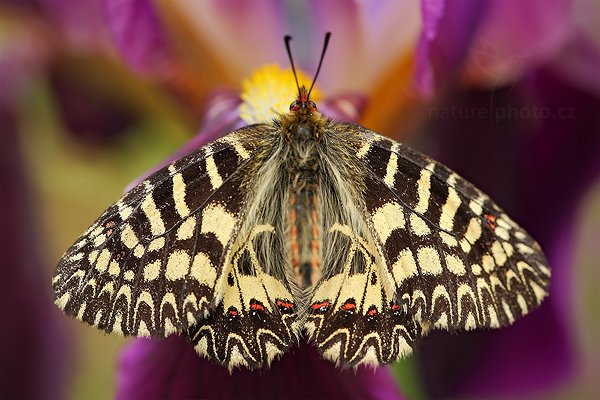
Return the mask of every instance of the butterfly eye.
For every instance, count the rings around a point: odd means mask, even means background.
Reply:
[[[308,101],[309,109],[316,111],[317,109],[316,103],[310,100]]]
[[[290,104],[290,111],[295,111],[299,109],[300,107],[299,102],[296,100]]]

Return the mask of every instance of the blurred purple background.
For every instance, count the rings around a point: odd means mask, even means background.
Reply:
[[[519,1],[515,0],[329,1],[221,1],[81,0],[0,0],[0,156],[2,181],[0,243],[0,303],[2,307],[0,398],[111,398],[281,396],[281,387],[271,383],[291,376],[311,382],[310,391],[302,392],[302,384],[284,395],[292,397],[455,398],[596,398],[599,392],[600,350],[597,340],[600,329],[598,285],[600,281],[600,17],[600,4],[594,0]],[[502,330],[451,335],[437,331],[425,339],[413,357],[377,372],[339,373],[313,355],[304,344],[281,362],[279,374],[261,373],[229,377],[193,355],[174,338],[164,342],[132,341],[104,334],[62,315],[52,303],[50,279],[57,260],[71,243],[133,181],[176,153],[203,144],[243,124],[237,109],[242,80],[266,63],[289,67],[282,39],[285,34],[293,34],[295,58],[304,72],[313,73],[325,31],[334,33],[318,85],[324,97],[322,110],[340,119],[350,120],[409,144],[443,162],[487,192],[542,244],[553,271],[550,297],[531,315]]]

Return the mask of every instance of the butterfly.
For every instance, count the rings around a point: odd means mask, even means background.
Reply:
[[[228,368],[243,367],[253,369],[268,366],[306,335],[324,357],[343,367],[387,364],[410,354],[421,338],[433,329],[454,331],[507,326],[537,307],[548,292],[550,272],[545,256],[536,241],[485,194],[445,166],[408,147],[356,124],[336,122],[319,113],[310,92],[296,82],[300,92],[287,113],[278,116],[271,122],[243,127],[177,160],[147,178],[110,206],[61,258],[52,281],[57,305],[67,314],[103,330],[124,335],[162,337],[173,334],[186,335],[198,353]],[[327,34],[315,80],[318,75],[329,39]],[[288,37],[285,43],[295,75]]]

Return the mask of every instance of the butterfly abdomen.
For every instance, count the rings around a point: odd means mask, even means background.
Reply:
[[[293,267],[296,281],[301,288],[305,289],[310,287],[320,278],[320,272],[319,268],[320,264],[320,246],[319,242],[320,236],[320,230],[317,203],[317,195],[315,190],[306,189],[300,192],[291,191],[290,200],[288,216],[288,224],[289,228],[288,237],[288,249],[291,260],[290,265]]]

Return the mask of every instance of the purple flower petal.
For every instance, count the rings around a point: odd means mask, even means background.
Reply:
[[[473,40],[473,35],[480,26],[482,18],[488,7],[489,0],[465,0],[451,2],[447,0],[422,0],[422,12],[423,28],[417,49],[416,68],[416,83],[423,94],[427,96],[432,95],[438,86],[446,82],[455,75],[467,55]]]
[[[426,95],[430,95],[454,77],[459,68],[463,68],[461,72],[469,81],[496,85],[517,79],[531,68],[549,60],[557,54],[573,33],[569,16],[570,0],[562,0],[549,3],[541,2],[524,2],[516,0],[490,0],[482,1],[468,0],[457,2],[450,2],[446,0],[423,0],[423,29],[417,50],[417,62],[416,81],[421,91]]]
[[[201,72],[206,73],[220,67],[221,80],[233,76],[237,81],[258,66],[275,60],[283,62],[287,59],[282,44],[284,32],[281,24],[282,16],[281,3],[277,1],[265,1],[254,3],[241,3],[228,0],[199,3],[190,1],[168,2],[158,6],[150,0],[121,1],[117,0],[104,0],[108,22],[118,48],[127,61],[138,71],[165,75],[181,73],[170,69],[180,69],[185,63],[176,49],[185,49],[187,57],[197,61],[203,68]],[[178,25],[165,25],[160,17],[165,10],[181,19]],[[185,25],[185,32],[176,30]]]
[[[164,69],[173,61],[172,49],[164,26],[157,16],[157,10],[151,0],[132,0],[128,1],[116,0],[103,0],[108,25],[115,43],[124,59],[136,70],[145,73],[164,73]]]
[[[600,127],[600,116],[597,112],[600,98],[577,88],[544,68],[515,86],[491,91],[472,91],[454,92],[440,107],[452,107],[458,112],[448,120],[431,111],[432,120],[426,130],[434,133],[426,141],[436,144],[441,151],[436,156],[493,196],[507,212],[536,238],[547,254],[553,272],[549,296],[539,308],[509,328],[487,332],[472,332],[453,336],[442,333],[434,333],[424,341],[420,358],[426,386],[433,398],[455,398],[523,395],[549,389],[569,379],[577,364],[570,325],[571,305],[571,277],[574,272],[571,234],[580,199],[592,183],[600,178],[600,137],[594,127]]]
[[[262,65],[275,62],[287,66],[287,57],[283,45],[283,35],[290,33],[286,27],[282,2],[275,0],[267,0],[256,2],[240,2],[233,0],[206,1],[201,4],[193,0],[182,0],[177,2],[166,2],[161,7],[179,18],[186,30],[176,32],[176,37],[186,38],[192,33],[193,39],[180,43],[204,69],[218,67],[221,79],[237,84],[242,78],[250,75],[253,70]],[[171,26],[172,30],[177,30],[179,26]]]
[[[331,93],[344,90],[370,90],[388,70],[390,63],[409,53],[418,34],[418,4],[414,2],[383,1],[375,3],[363,3],[352,0],[332,2],[310,2],[306,4],[288,4],[273,0],[249,3],[228,0],[199,3],[192,1],[165,2],[158,6],[148,0],[123,1],[104,0],[113,37],[126,60],[135,68],[143,72],[153,71],[169,62],[172,68],[182,68],[175,49],[186,49],[186,56],[202,67],[202,74],[210,75],[216,67],[223,82],[237,82],[261,65],[274,62],[286,66],[288,62],[282,39],[285,34],[294,35],[293,50],[297,64],[310,73],[315,70],[325,31],[333,32],[332,44],[327,57],[327,67],[323,70],[320,85]],[[166,13],[176,17],[180,23],[165,25],[160,17]],[[385,52],[381,51],[381,43],[385,43]],[[397,23],[399,17],[404,21],[401,25]]]
[[[193,138],[175,154],[175,157],[181,157],[196,149],[229,133],[246,125],[239,117],[239,106],[241,102],[238,92],[230,90],[217,90],[208,94],[204,101],[206,105],[202,119],[203,123],[197,135]]]
[[[579,86],[584,90],[592,91],[600,96],[600,80],[597,73],[600,69],[600,46],[591,39],[582,34],[577,34],[573,40],[565,47],[560,55],[552,63],[553,68],[566,79]]]
[[[323,103],[318,105],[320,112],[336,121],[345,122],[352,122],[357,123],[361,117],[366,107],[366,98],[358,93],[347,93],[345,94],[327,98]]]
[[[398,399],[403,398],[388,368],[370,369],[362,367],[355,370],[340,370],[333,364],[322,359],[313,347],[305,343],[293,349],[279,360],[273,362],[271,368],[257,371],[236,370],[230,375],[226,369],[198,356],[187,341],[177,336],[172,336],[164,340],[136,339],[122,352],[117,383],[117,399],[189,398],[291,398]]]

